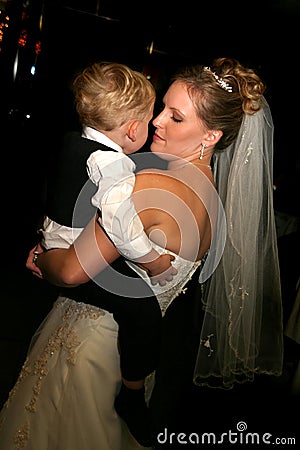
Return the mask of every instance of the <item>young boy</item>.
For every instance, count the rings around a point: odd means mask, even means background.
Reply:
[[[152,247],[134,207],[132,197],[135,180],[135,164],[127,155],[135,152],[145,144],[148,134],[148,126],[153,114],[155,99],[155,90],[145,76],[121,64],[115,63],[96,63],[88,67],[75,78],[73,85],[76,109],[82,126],[82,133],[71,133],[66,135],[52,187],[50,183],[46,215],[41,232],[43,237],[42,244],[46,250],[57,247],[69,247],[95,212],[93,208],[88,212],[89,205],[81,217],[73,214],[78,197],[84,188],[90,194],[88,199],[99,212],[99,222],[122,255],[144,267],[152,279],[154,284],[158,282],[164,284],[177,273],[171,263],[170,255],[159,255]],[[127,423],[129,429],[140,444],[151,445],[151,433],[147,408],[144,397],[144,378],[155,369],[158,360],[160,324],[161,317],[153,299],[122,299],[122,306],[118,295],[109,296],[109,301],[105,301],[105,295],[100,288],[96,304],[112,313],[119,326],[119,338],[121,369],[123,383],[115,404],[117,412]],[[87,303],[93,301],[87,297]]]

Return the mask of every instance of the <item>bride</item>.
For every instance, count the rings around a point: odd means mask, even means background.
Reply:
[[[160,252],[168,252],[175,256],[174,264],[179,273],[165,286],[152,286],[145,272],[122,259],[97,222],[93,219],[70,248],[53,250],[34,256],[34,249],[29,253],[27,265],[36,275],[62,287],[62,293],[35,335],[18,380],[1,412],[0,420],[0,449],[53,450],[132,450],[140,448],[116,413],[113,403],[121,382],[116,323],[112,315],[88,302],[95,286],[105,292],[134,298],[145,295],[144,282],[155,292],[163,314],[175,298],[192,294],[195,279],[202,284],[204,314],[194,375],[194,384],[230,388],[237,382],[251,381],[258,372],[280,376],[282,363],[282,335],[280,285],[272,199],[273,125],[269,108],[263,96],[265,86],[256,74],[233,59],[219,58],[210,67],[200,66],[190,67],[175,76],[163,99],[164,109],[153,121],[155,131],[150,150],[168,163],[168,170],[144,169],[136,177],[134,201],[145,230]],[[80,289],[81,299],[72,300],[72,289]],[[153,385],[149,382],[150,396]]]

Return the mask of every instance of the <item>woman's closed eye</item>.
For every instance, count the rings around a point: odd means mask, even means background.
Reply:
[[[171,119],[176,123],[181,123],[182,121],[182,119],[177,117],[173,115],[172,114]]]

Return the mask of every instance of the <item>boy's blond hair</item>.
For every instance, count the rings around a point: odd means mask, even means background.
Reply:
[[[145,120],[147,117],[151,108],[155,101],[156,95],[153,85],[148,81],[144,75],[131,69],[125,65],[119,63],[101,62],[90,65],[74,78],[73,86],[73,90],[75,97],[75,105],[80,121],[83,126],[88,126],[100,131],[110,131],[121,126],[130,119]]]

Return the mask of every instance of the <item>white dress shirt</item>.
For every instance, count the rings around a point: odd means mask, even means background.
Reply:
[[[141,221],[135,209],[132,198],[135,181],[135,164],[128,156],[124,154],[121,147],[102,133],[90,127],[84,127],[82,137],[96,141],[103,144],[113,150],[109,151],[96,150],[90,155],[87,161],[87,171],[90,179],[98,188],[91,200],[92,204],[102,212],[99,221],[121,254],[132,261],[147,254],[152,250],[152,244],[145,232]],[[72,244],[83,229],[59,225],[46,216],[42,231],[45,248],[66,247]]]

